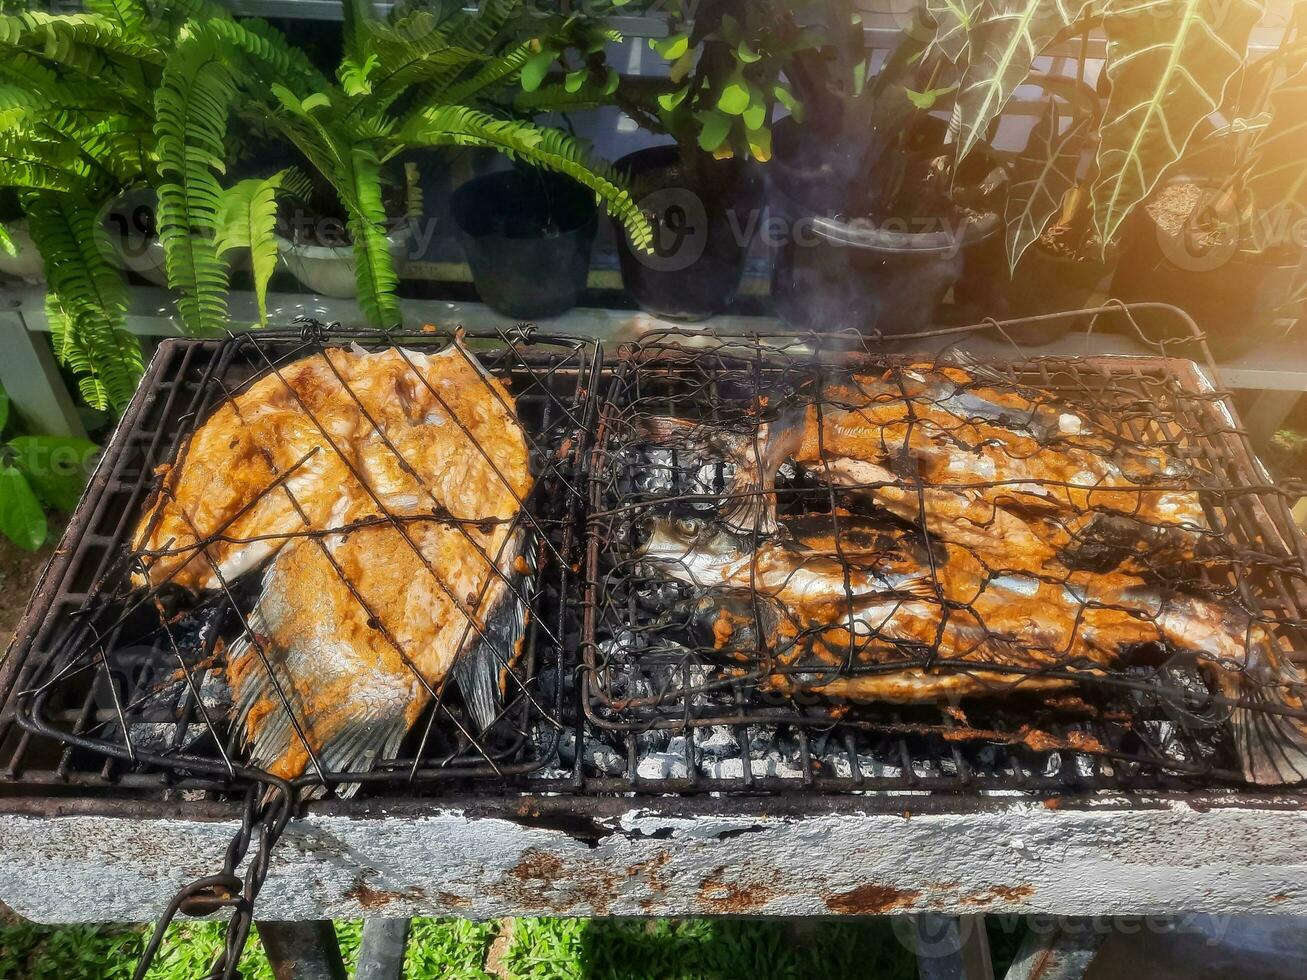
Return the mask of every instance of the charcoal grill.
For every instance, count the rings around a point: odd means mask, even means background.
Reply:
[[[1174,722],[1178,701],[1153,698],[1134,732],[1100,718],[994,710],[967,714],[968,734],[955,714],[917,708],[832,717],[824,705],[760,700],[747,682],[724,685],[725,697],[697,703],[692,683],[637,705],[622,692],[642,663],[600,646],[632,614],[604,575],[613,557],[614,421],[646,396],[666,405],[665,381],[648,386],[650,368],[703,339],[676,330],[609,354],[590,342],[523,334],[478,339],[483,364],[509,377],[539,449],[532,456],[542,490],[532,506],[558,556],[541,576],[536,629],[500,734],[484,754],[448,722],[416,736],[375,774],[332,774],[369,783],[355,799],[300,800],[309,776],[271,807],[261,801],[269,781],[226,765],[218,742],[188,738],[204,721],[200,686],[166,719],[136,714],[141,686],[177,663],[168,630],[147,619],[117,664],[114,685],[77,666],[88,629],[112,650],[130,556],[123,540],[151,487],[153,466],[168,459],[214,400],[273,364],[335,343],[444,345],[447,334],[381,334],[333,329],[163,343],[39,586],[0,677],[0,842],[6,867],[0,899],[35,921],[139,921],[163,910],[180,889],[225,868],[224,888],[246,887],[253,868],[261,918],[298,919],[456,915],[882,914],[886,912],[1120,914],[1198,911],[1307,913],[1307,830],[1298,789],[1259,790],[1240,783],[1221,751]],[[1133,435],[1154,439],[1203,463],[1210,519],[1229,545],[1216,568],[1272,621],[1293,656],[1301,648],[1303,547],[1281,496],[1251,454],[1228,400],[1205,371],[1172,356],[1164,359],[1027,359],[1007,365],[1014,376],[1114,406]],[[681,367],[704,372],[725,356],[760,365],[759,351],[776,347],[782,372],[805,372],[822,340],[745,336],[697,350]],[[227,907],[209,892],[187,892],[186,913]],[[1074,733],[1090,733],[1107,751],[1086,753]],[[135,722],[154,750],[125,742]]]
[[[1041,676],[1074,678],[1087,689],[1064,701],[1072,711],[1048,710],[1060,699],[1015,697],[930,708],[835,704],[828,698],[777,695],[761,684],[778,667],[759,656],[743,668],[714,650],[712,635],[691,641],[694,600],[703,590],[650,572],[640,558],[640,521],[654,515],[711,507],[723,497],[721,474],[704,474],[702,457],[674,449],[651,461],[643,423],[652,417],[679,417],[756,438],[769,402],[772,407],[830,372],[830,353],[782,336],[726,337],[706,343],[683,330],[651,334],[623,351],[600,421],[591,471],[584,698],[587,718],[636,767],[625,774],[643,788],[663,791],[810,788],[831,792],[904,789],[1170,789],[1238,782],[1218,696],[1178,684],[1169,666],[1125,676],[1086,676],[1083,671],[1047,670]],[[1160,448],[1193,468],[1193,475],[1147,487],[1199,492],[1210,528],[1201,544],[1203,573],[1212,592],[1243,606],[1276,631],[1290,658],[1302,651],[1303,547],[1282,494],[1260,473],[1227,403],[1192,361],[1169,357],[1042,358],[984,364],[998,382],[1037,387],[1116,427],[1116,435]],[[862,338],[843,338],[837,364],[895,378],[923,363],[922,357],[874,355]],[[796,482],[776,489],[778,510],[835,509],[831,488],[805,488]],[[867,672],[921,665],[976,669],[978,663],[951,663],[928,650],[863,669]],[[723,742],[746,748],[744,760],[715,761]],[[760,590],[754,588],[740,615],[753,616]],[[662,765],[648,765],[651,746],[659,747]],[[835,674],[856,677],[860,668],[841,666]],[[936,366],[956,365],[946,352],[935,359]],[[1159,559],[1149,573],[1170,573]]]

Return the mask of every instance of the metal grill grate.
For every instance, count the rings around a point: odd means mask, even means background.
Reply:
[[[1232,710],[1252,702],[1208,688],[1191,657],[1184,663],[1161,641],[1126,668],[1089,676],[1073,658],[1039,669],[942,654],[939,646],[903,644],[882,663],[858,664],[848,629],[849,657],[821,668],[784,655],[756,611],[772,593],[757,583],[757,557],[749,560],[748,582],[720,588],[693,581],[693,558],[678,553],[673,571],[648,562],[651,521],[685,519],[691,536],[716,520],[731,498],[732,468],[762,461],[770,424],[796,404],[807,412],[838,411],[823,387],[850,369],[900,384],[921,358],[874,355],[860,339],[834,358],[807,339],[759,336],[707,339],[671,329],[624,348],[601,415],[592,465],[582,686],[585,712],[595,735],[583,764],[594,787],[665,792],[750,790],[893,791],[1161,789],[1182,791],[1243,783],[1228,723]],[[1008,392],[1043,391],[1128,443],[1153,447],[1184,464],[1185,477],[1147,486],[1199,494],[1207,526],[1188,561],[1152,545],[1133,548],[1128,559],[1165,598],[1194,594],[1246,612],[1249,623],[1273,633],[1283,657],[1296,660],[1303,649],[1305,551],[1282,493],[1271,486],[1235,424],[1226,400],[1191,362],[1171,357],[1101,358],[1042,357],[989,363],[979,367],[988,385]],[[860,704],[817,693],[831,679],[889,673],[906,667],[1074,678],[1078,685],[1054,697],[1011,692],[1001,697],[953,699],[949,704]],[[848,513],[849,497],[792,470],[778,475],[774,496],[781,522],[819,519],[829,530],[849,585],[839,512]],[[741,437],[747,452],[732,463],[701,448],[707,426]],[[669,417],[693,422],[652,455],[649,432]],[[929,520],[923,495],[915,515],[887,515],[896,535]],[[724,653],[717,628],[752,641],[750,650]],[[1291,707],[1302,691],[1291,685],[1281,716],[1305,717]],[[908,479],[913,494],[932,489],[930,481]],[[834,630],[836,618],[808,628],[811,634]],[[945,353],[930,369],[958,363]],[[726,618],[733,601],[743,626]]]
[[[407,334],[308,328],[303,333],[272,331],[213,341],[164,342],[103,458],[29,609],[0,681],[8,702],[0,726],[0,782],[56,788],[110,787],[130,795],[155,795],[162,789],[225,791],[268,776],[241,766],[239,747],[222,702],[220,645],[240,634],[258,582],[241,580],[198,600],[176,589],[133,590],[128,577],[143,561],[129,546],[132,529],[162,479],[155,468],[176,458],[187,438],[217,405],[252,379],[333,346],[432,351],[447,347],[453,337],[436,331]],[[510,386],[527,439],[534,485],[523,514],[539,538],[532,614],[521,656],[508,674],[504,709],[494,724],[477,737],[456,695],[438,698],[398,751],[371,773],[326,773],[330,782],[404,782],[420,788],[488,778],[503,786],[553,760],[559,735],[561,648],[577,643],[563,614],[572,571],[568,560],[583,499],[574,470],[581,460],[599,351],[594,343],[524,335],[463,338],[489,372]],[[319,782],[313,771],[299,780],[300,787]]]

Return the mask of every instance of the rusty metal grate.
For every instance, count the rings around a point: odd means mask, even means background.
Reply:
[[[707,590],[720,621],[727,594],[743,597],[739,615],[752,627],[756,654],[724,656],[698,610],[706,589],[651,567],[644,557],[652,518],[716,513],[730,495],[730,468],[675,440],[655,458],[648,453],[650,419],[682,419],[742,435],[750,453],[761,454],[758,428],[793,404],[820,405],[823,380],[849,368],[898,380],[923,358],[877,354],[860,338],[842,337],[837,369],[815,339],[754,336],[709,339],[672,329],[623,348],[600,418],[591,471],[581,700],[594,737],[580,762],[593,787],[661,792],[810,790],[824,792],[1143,789],[1187,791],[1244,784],[1227,721],[1238,700],[1208,689],[1190,663],[1178,664],[1164,642],[1126,669],[1088,677],[1079,663],[1056,664],[1042,673],[1079,682],[1059,699],[1019,694],[934,705],[838,702],[815,692],[831,679],[919,666],[958,671],[1004,668],[981,660],[951,661],[927,645],[898,644],[902,655],[862,668],[853,656],[815,676],[809,664],[786,664],[773,648],[756,613],[761,588]],[[1165,595],[1196,592],[1246,610],[1250,621],[1272,631],[1283,656],[1297,661],[1302,654],[1307,558],[1283,493],[1271,486],[1236,425],[1227,400],[1189,360],[1162,356],[1131,358],[1021,357],[982,365],[989,384],[1044,390],[1127,441],[1157,447],[1184,463],[1186,476],[1171,487],[1199,494],[1208,527],[1189,562],[1143,548],[1130,558]],[[831,521],[836,542],[847,498],[782,471],[774,490],[778,514]],[[1199,346],[1170,342],[1162,350],[1181,357]],[[798,679],[776,685],[775,676],[789,669]],[[953,363],[946,352],[934,367]]]
[[[243,766],[214,675],[218,646],[239,634],[257,583],[242,581],[199,600],[165,590],[133,591],[128,577],[141,558],[130,550],[130,532],[160,480],[155,467],[175,459],[186,438],[215,406],[250,380],[333,345],[432,351],[446,347],[453,338],[445,332],[382,333],[314,327],[301,331],[271,331],[219,340],[175,340],[162,343],[38,589],[0,678],[7,705],[0,722],[0,785],[40,786],[49,792],[82,792],[94,787],[147,798],[165,790],[232,791],[267,775]],[[534,486],[523,512],[539,538],[533,612],[521,658],[509,673],[504,709],[491,728],[474,738],[456,696],[436,701],[395,755],[370,773],[326,773],[331,782],[408,783],[411,792],[489,779],[502,788],[553,760],[562,727],[558,675],[563,669],[562,649],[576,645],[561,599],[571,588],[570,554],[583,500],[576,473],[595,406],[589,396],[601,353],[593,342],[522,334],[463,338],[487,370],[510,386],[527,439]],[[313,772],[297,780],[296,790],[319,781]]]

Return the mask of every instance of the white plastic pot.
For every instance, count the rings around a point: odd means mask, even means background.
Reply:
[[[19,219],[4,225],[5,229],[13,243],[17,248],[17,256],[11,256],[0,249],[0,273],[19,278],[31,284],[40,284],[45,282],[43,261],[29,233],[27,219]]]
[[[356,261],[353,245],[335,247],[299,244],[278,235],[278,248],[283,261],[303,287],[314,294],[336,298],[355,298],[357,294]],[[388,235],[389,250],[397,272],[401,272],[411,239],[410,229],[405,225]]]

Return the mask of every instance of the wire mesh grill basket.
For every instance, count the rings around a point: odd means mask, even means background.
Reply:
[[[1292,664],[1303,649],[1304,551],[1284,498],[1256,463],[1225,398],[1193,362],[1176,357],[1021,357],[978,363],[947,351],[936,359],[878,353],[845,336],[835,357],[816,338],[749,336],[709,339],[670,329],[623,348],[600,415],[591,468],[582,688],[587,718],[625,776],[648,790],[817,787],[829,790],[1006,788],[1183,787],[1240,783],[1250,776],[1249,752],[1236,744],[1236,717],[1275,740],[1304,719],[1301,678]],[[1262,647],[1281,670],[1274,677],[1240,658]]]
[[[143,791],[166,786],[214,791],[279,779],[247,764],[231,708],[224,653],[246,629],[261,575],[249,575],[198,595],[162,584],[145,589],[131,579],[157,557],[133,541],[133,529],[164,481],[162,465],[176,460],[199,425],[255,378],[278,377],[286,365],[342,347],[426,353],[447,349],[455,338],[446,332],[382,333],[312,327],[301,332],[271,331],[219,340],[164,341],[137,395],[109,445],[28,614],[2,686],[13,692],[19,729],[6,722],[0,732],[8,772],[28,782],[104,785]],[[533,485],[516,521],[532,531],[534,576],[522,586],[530,612],[522,648],[503,655],[499,716],[481,732],[457,694],[441,689],[395,753],[367,772],[308,771],[294,782],[299,790],[327,784],[405,781],[420,787],[485,777],[508,782],[552,760],[559,734],[561,650],[578,642],[563,614],[583,493],[574,488],[594,405],[589,396],[601,356],[593,342],[523,335],[462,336],[457,350],[476,359],[511,392],[526,439]],[[260,493],[276,493],[285,482],[284,474]],[[384,506],[373,522],[398,519]]]

